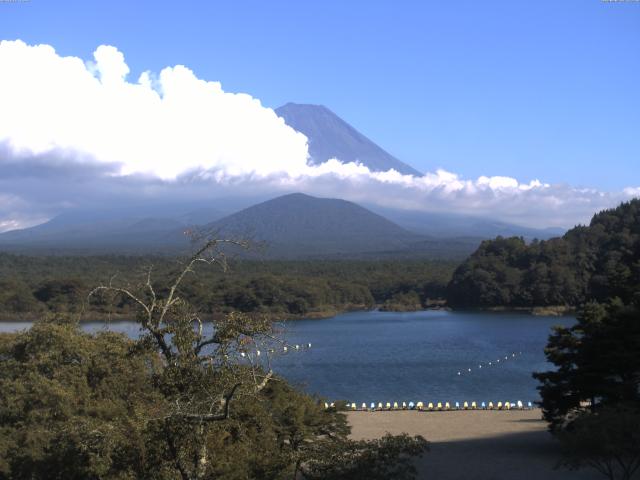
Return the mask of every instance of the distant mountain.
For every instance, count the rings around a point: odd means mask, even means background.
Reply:
[[[296,193],[275,198],[224,216],[224,210],[191,205],[133,207],[128,210],[88,210],[67,212],[42,225],[0,234],[0,250],[25,253],[52,254],[83,254],[106,253],[139,254],[175,254],[186,251],[191,245],[184,231],[190,229],[216,232],[221,236],[249,237],[265,245],[263,250],[249,254],[254,258],[450,258],[462,259],[475,250],[482,240],[504,233],[499,229],[487,227],[486,236],[474,231],[473,224],[458,219],[451,224],[447,216],[437,217],[380,209],[376,212],[351,202],[337,199],[324,199]],[[217,201],[216,207],[224,209],[238,200]],[[453,228],[459,224],[469,228]]]
[[[7,232],[0,235],[0,250],[30,253],[63,253],[74,254],[97,253],[123,253],[140,254],[152,252],[173,251],[178,248],[184,248],[187,244],[185,239],[176,233],[185,227],[182,223],[172,218],[135,217],[104,220],[90,218],[84,221],[67,214],[54,218],[49,222],[31,228]]]
[[[371,205],[364,206],[392,221],[404,228],[415,233],[440,238],[463,237],[477,237],[485,239],[491,239],[499,236],[510,237],[515,236],[522,237],[527,240],[538,239],[547,239],[564,234],[566,230],[561,228],[536,229],[485,218],[451,213],[440,213],[393,209]]]
[[[220,232],[222,236],[232,236],[249,237],[259,242],[264,242],[268,245],[267,256],[303,257],[400,250],[423,239],[420,235],[409,232],[384,218],[354,203],[337,199],[322,199],[298,193],[294,193],[276,198],[245,209],[210,224],[205,228]]]
[[[188,247],[188,241],[183,233],[186,228],[194,225],[207,223],[222,217],[228,212],[204,208],[197,208],[193,205],[173,206],[133,206],[127,210],[119,209],[73,210],[59,215],[47,222],[30,228],[11,231],[0,234],[0,249],[7,251],[45,253],[129,253],[133,254],[146,253],[169,253]]]
[[[386,171],[393,168],[400,173],[421,176],[422,174],[410,166],[397,159],[377,145],[335,114],[325,106],[319,105],[287,103],[274,111],[284,119],[287,125],[307,136],[309,143],[309,153],[314,164],[320,164],[332,158],[337,158],[344,162],[359,162],[366,166],[373,171]]]

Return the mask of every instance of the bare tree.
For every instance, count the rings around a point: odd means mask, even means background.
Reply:
[[[204,320],[194,307],[180,295],[180,289],[187,276],[195,274],[199,266],[216,266],[227,272],[229,267],[225,250],[229,246],[249,249],[249,242],[241,240],[226,240],[215,239],[207,241],[184,263],[163,290],[154,285],[152,267],[147,271],[145,280],[139,288],[117,285],[114,278],[107,284],[98,286],[90,292],[89,298],[105,294],[129,299],[138,306],[138,318],[142,332],[140,344],[155,349],[161,355],[163,367],[156,375],[157,384],[167,401],[158,417],[166,445],[183,480],[210,478],[209,468],[212,454],[207,445],[213,424],[227,420],[230,416],[233,402],[240,401],[244,397],[258,394],[273,377],[270,356],[274,342],[280,342],[273,332],[272,323],[267,318],[235,313],[220,317]]]

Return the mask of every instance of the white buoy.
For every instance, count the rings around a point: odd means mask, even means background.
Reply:
[[[284,352],[287,352],[288,349],[287,346],[284,346],[283,349]]]
[[[261,351],[259,350],[256,351],[257,356],[260,356],[261,355]]]
[[[297,349],[298,351],[300,347],[297,343],[295,346],[296,351]]]
[[[457,375],[460,376],[461,374],[460,370],[459,372],[458,370]]]
[[[482,365],[480,365],[477,367],[481,369],[482,367]]]
[[[246,355],[245,352],[241,352],[240,354],[242,358],[243,356],[243,359]]]
[[[311,342],[310,344],[309,342],[307,345],[307,348],[311,348],[312,346]]]
[[[529,401],[527,404],[527,408],[530,409],[534,408],[533,407],[532,404],[533,403]]]
[[[492,364],[492,362],[491,362],[488,363],[490,367]]]
[[[468,372],[471,372],[471,368],[468,368]]]

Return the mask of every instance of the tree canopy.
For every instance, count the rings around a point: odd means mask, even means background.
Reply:
[[[331,479],[358,478],[364,467],[371,479],[384,479],[389,472],[399,480],[415,478],[415,470],[410,458],[422,454],[428,447],[423,437],[386,437],[380,441],[358,442],[350,440],[345,416],[334,409],[324,409],[320,401],[294,389],[270,369],[269,344],[280,342],[268,316],[231,312],[204,319],[197,307],[183,295],[183,280],[195,274],[199,266],[228,264],[215,248],[223,241],[213,240],[204,245],[161,285],[154,282],[151,268],[140,284],[119,284],[114,281],[95,287],[89,297],[100,303],[129,302],[143,333],[137,340],[106,331],[92,335],[82,332],[68,314],[36,323],[30,330],[0,336],[0,479],[133,479],[141,478],[195,480],[216,479],[279,479],[299,477]]]
[[[626,305],[616,298],[606,304],[588,303],[581,311],[576,324],[568,328],[556,328],[545,350],[548,360],[556,366],[555,370],[533,374],[541,383],[539,387],[544,417],[548,420],[551,430],[560,441],[564,455],[562,464],[570,468],[593,467],[611,480],[620,479],[629,480],[640,467],[640,380],[640,309],[638,304]]]
[[[227,275],[213,269],[203,271],[197,276],[186,278],[181,287],[182,296],[198,307],[203,315],[236,311],[267,314],[279,317],[330,316],[343,311],[372,308],[376,304],[386,304],[389,309],[411,309],[422,308],[432,299],[444,297],[446,287],[457,264],[449,261],[404,260],[390,261],[338,261],[326,260],[304,261],[258,261],[238,260],[229,262],[233,275]],[[110,304],[94,302],[87,306],[85,300],[88,293],[96,284],[108,282],[114,275],[120,284],[136,284],[144,280],[149,265],[154,264],[154,281],[159,291],[176,270],[176,261],[161,257],[98,256],[79,256],[75,257],[55,256],[43,257],[14,255],[0,253],[0,319],[14,320],[20,318],[32,319],[46,313],[83,312],[85,318],[103,319],[109,316],[132,317],[135,313],[135,305],[126,297]]]
[[[544,241],[534,241],[528,244],[521,238],[501,238],[483,242],[476,252],[457,268],[447,289],[448,303],[456,307],[494,307],[498,306],[527,307],[561,305],[576,307],[590,300],[602,301],[616,297],[628,304],[640,295],[640,200],[636,199],[622,204],[614,209],[602,211],[594,216],[589,226],[579,226],[570,230],[562,237]]]
[[[557,366],[556,370],[533,374],[541,383],[539,389],[542,399],[543,412],[553,429],[562,428],[571,421],[573,415],[584,410],[586,404],[591,412],[606,406],[625,404],[640,406],[640,310],[637,305],[626,306],[617,300],[607,305],[591,303],[586,305],[580,313],[576,324],[570,327],[558,327],[550,337],[545,351],[548,361]]]

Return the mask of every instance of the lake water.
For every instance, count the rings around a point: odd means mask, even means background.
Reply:
[[[545,360],[543,351],[552,325],[572,325],[574,318],[540,317],[515,313],[473,313],[434,311],[404,313],[368,311],[343,314],[329,319],[291,321],[282,325],[284,339],[291,345],[312,343],[312,348],[298,350],[289,348],[289,353],[274,358],[274,369],[280,374],[309,392],[318,394],[331,400],[343,399],[360,403],[404,401],[442,402],[485,401],[536,401],[539,397],[531,373],[552,368]],[[132,322],[118,322],[110,325],[111,329],[124,332],[133,337],[138,334],[138,325]],[[0,323],[0,332],[25,328],[25,323]],[[105,327],[103,322],[83,324],[85,330],[94,331]]]

